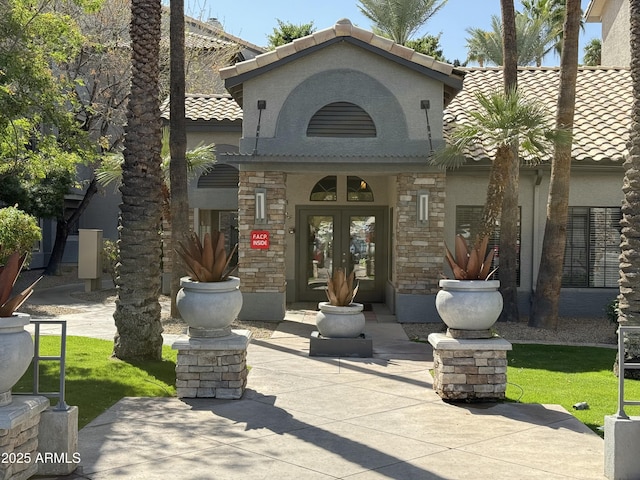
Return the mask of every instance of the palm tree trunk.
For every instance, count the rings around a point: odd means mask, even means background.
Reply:
[[[478,246],[484,237],[491,236],[495,229],[496,223],[501,214],[505,187],[508,181],[507,174],[507,166],[512,161],[513,151],[509,146],[502,145],[497,148],[496,155],[491,167],[485,203],[478,233],[476,239],[476,246]]]
[[[180,278],[186,274],[182,262],[175,250],[179,241],[183,240],[185,233],[190,230],[188,204],[187,167],[186,155],[187,145],[185,122],[185,42],[184,13],[184,0],[172,0],[170,14],[170,131],[170,166],[171,244],[174,247],[171,252],[172,259],[171,266],[171,316],[175,318],[180,317],[176,304],[176,296],[180,288]]]
[[[516,143],[510,146],[511,150],[508,163],[505,163],[505,178],[504,195],[500,220],[500,239],[499,254],[500,268],[499,272],[500,288],[503,298],[503,310],[500,317],[500,321],[519,321],[519,316],[517,295],[518,215],[519,181],[519,168],[518,147]],[[504,87],[506,94],[517,89],[517,64],[518,54],[517,50],[515,12],[513,0],[501,0],[502,24],[503,63]]]
[[[622,207],[620,273],[619,316],[618,320],[621,325],[640,325],[640,260],[639,256],[640,248],[640,203],[638,199],[640,192],[640,0],[630,0],[630,21],[631,71],[633,95],[632,114],[632,126],[630,132],[629,155],[625,165],[626,170],[622,188],[624,195]],[[629,335],[625,345],[625,358],[629,361],[640,362],[640,335]],[[637,374],[640,370],[628,370]]]
[[[567,225],[572,143],[564,141],[556,143],[552,162],[546,222],[539,273],[529,322],[530,326],[549,329],[557,329],[559,299],[561,288]],[[581,10],[580,0],[566,0],[566,14],[563,32],[563,45],[561,57],[559,93],[556,120],[556,128],[571,131],[573,127],[578,59],[578,39],[580,26]]]
[[[159,299],[161,282],[161,229],[162,187],[161,170],[161,127],[159,93],[159,55],[161,16],[161,4],[159,0],[132,0],[130,30],[132,54],[132,67],[131,90],[128,103],[124,158],[122,173],[119,237],[120,257],[117,274],[117,297],[114,318],[117,330],[114,342],[114,356],[125,360],[146,359],[161,359],[163,340]]]

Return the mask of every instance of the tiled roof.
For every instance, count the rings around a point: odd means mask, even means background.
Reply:
[[[194,121],[242,121],[242,110],[230,95],[210,95],[188,94],[185,98],[186,119]],[[169,99],[165,99],[161,107],[162,118],[169,120]]]
[[[237,44],[219,37],[208,36],[191,32],[185,32],[185,48],[211,49],[215,49],[232,46]]]
[[[623,161],[628,152],[626,145],[629,135],[632,99],[631,80],[629,69],[598,67],[582,67],[578,70],[572,153],[573,159],[580,161],[597,161],[608,160],[619,163]],[[489,93],[503,89],[502,71],[498,68],[465,69],[464,89],[452,100],[445,111],[444,120],[445,139],[451,131],[455,122],[471,121],[468,112],[476,110],[478,106],[474,94],[478,91]],[[559,83],[559,67],[547,68],[521,67],[518,71],[518,87],[520,91],[535,98],[548,109],[552,125],[554,125]],[[468,155],[476,160],[494,157],[495,152],[478,146]]]

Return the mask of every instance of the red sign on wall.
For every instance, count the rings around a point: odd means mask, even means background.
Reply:
[[[269,232],[264,230],[255,230],[251,232],[251,249],[268,249],[270,241]]]

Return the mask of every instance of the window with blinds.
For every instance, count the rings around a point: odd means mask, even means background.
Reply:
[[[482,216],[483,206],[456,206],[456,235],[461,234],[468,242],[472,241],[472,235],[478,231],[478,223]],[[488,250],[485,254],[491,249],[495,249],[495,255],[492,264],[492,270],[499,266],[499,249],[500,233],[498,224],[489,240]],[[520,218],[522,214],[518,208],[518,218],[517,251],[518,253],[516,261],[517,269],[517,285],[520,286],[520,250],[521,228]],[[493,279],[499,279],[500,271],[499,269],[493,274]],[[453,253],[453,244],[446,243],[449,248]]]
[[[308,125],[306,133],[308,137],[343,137],[347,138],[370,137],[376,137],[377,134],[375,125],[369,114],[359,106],[348,102],[335,102],[324,106],[313,115]]]
[[[618,286],[619,270],[620,232],[621,209],[617,207],[569,207],[562,285],[566,287],[605,287],[610,288]]]

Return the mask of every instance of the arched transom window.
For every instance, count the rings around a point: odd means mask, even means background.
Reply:
[[[307,129],[307,137],[332,137],[359,138],[376,137],[377,133],[375,124],[369,114],[359,106],[348,102],[336,102],[325,105],[314,114],[309,123]]]
[[[374,202],[374,197],[373,192],[368,183],[359,176],[347,176],[347,183],[346,200],[350,202]],[[331,175],[323,178],[316,183],[311,191],[310,197],[310,201],[338,201],[338,187],[337,176]],[[345,191],[341,191],[340,195],[342,200],[344,200]]]

